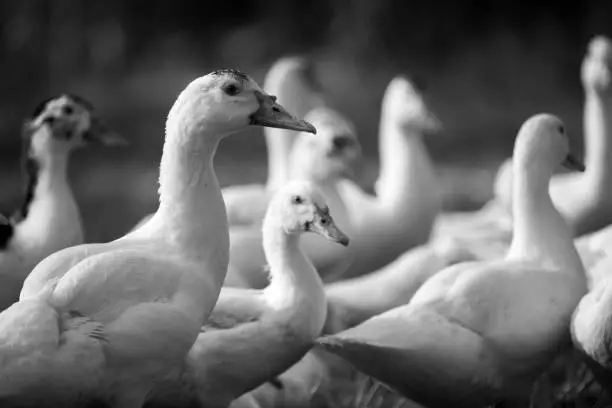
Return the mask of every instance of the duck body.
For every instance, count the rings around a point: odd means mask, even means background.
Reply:
[[[33,117],[27,121],[23,128],[23,138],[24,150],[22,160],[22,166],[26,184],[25,195],[20,209],[11,216],[4,216],[0,249],[0,310],[4,310],[18,299],[21,288],[26,277],[39,261],[58,250],[83,243],[83,229],[79,210],[68,181],[67,172],[69,157],[72,151],[88,143],[99,142],[110,145],[122,143],[123,139],[107,131],[93,114],[91,104],[78,96],[70,95],[62,95],[42,102],[36,109]]]
[[[514,150],[516,187],[514,206],[514,237],[507,257],[498,260],[459,263],[443,270],[426,281],[407,304],[378,315],[353,328],[318,340],[325,349],[346,359],[362,371],[386,383],[417,403],[432,407],[455,406],[467,407],[484,406],[503,401],[528,399],[534,382],[560,352],[570,345],[569,326],[574,309],[587,290],[583,267],[574,246],[570,230],[552,204],[546,187],[554,169],[561,161],[570,166],[572,158],[568,158],[568,142],[561,123],[555,116],[542,114],[532,117],[523,124],[516,141]]]
[[[212,157],[221,138],[252,125],[283,126],[314,131],[312,126],[291,116],[244,73],[233,70],[219,70],[192,81],[178,97],[168,116],[165,141],[160,168],[160,206],[152,219],[139,229],[111,243],[75,246],[55,253],[38,264],[25,281],[19,301],[0,315],[1,338],[0,343],[0,384],[10,384],[0,399],[18,401],[29,398],[29,390],[45,387],[50,401],[61,400],[62,407],[77,403],[91,393],[115,407],[142,407],[154,383],[183,362],[216,301],[227,270],[229,241],[224,203],[212,163]],[[46,336],[23,337],[28,323]],[[87,343],[88,363],[80,362],[86,355],[78,351]],[[33,310],[39,321],[22,316]],[[226,109],[235,113],[229,120]],[[72,381],[64,381],[61,376],[69,376]],[[63,373],[57,378],[49,373]]]
[[[448,247],[444,251],[427,244],[413,248],[388,265],[374,272],[357,277],[330,283],[325,286],[329,306],[325,334],[336,333],[357,325],[370,318],[391,309],[408,303],[412,297],[427,280],[446,267],[462,261],[474,260],[475,256],[460,248]]]
[[[448,406],[450,395],[457,406],[482,406],[510,397],[519,397],[529,391],[531,384],[561,348],[569,344],[567,325],[580,296],[580,279],[560,275],[555,269],[542,274],[540,267],[517,263],[510,267],[506,261],[481,264],[477,263],[462,263],[446,269],[427,281],[406,307],[389,311],[364,324],[354,332],[350,329],[340,334],[350,340],[337,345],[329,345],[340,355],[353,349],[360,350],[349,359],[359,369],[367,365],[366,372],[382,379],[405,396],[426,406],[437,407]],[[396,364],[397,370],[394,376],[374,372],[377,360]],[[365,330],[375,335],[364,342],[359,341],[359,333]],[[521,302],[516,301],[516,293],[521,293]],[[393,328],[393,336],[389,336],[388,328]],[[480,308],[479,304],[486,304],[487,308]]]

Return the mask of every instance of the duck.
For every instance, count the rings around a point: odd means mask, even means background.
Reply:
[[[269,205],[263,224],[263,246],[269,266],[270,284],[263,290],[224,287],[212,313],[188,355],[184,367],[171,378],[175,385],[182,383],[193,392],[201,407],[226,407],[236,398],[268,381],[288,369],[309,350],[320,333],[325,321],[326,303],[322,282],[312,263],[300,249],[300,238],[310,232],[320,235],[327,240],[345,246],[349,245],[349,238],[335,223],[324,193],[314,183],[304,180],[298,180],[287,183],[276,191]],[[176,404],[175,394],[166,391],[166,395],[173,395],[167,401]],[[153,395],[152,402],[157,400]]]
[[[354,181],[346,179],[339,183],[340,195],[347,204],[355,238],[352,245],[356,255],[351,267],[340,277],[344,279],[365,274],[381,268],[409,249],[429,241],[434,222],[441,208],[441,192],[433,165],[423,140],[425,136],[439,132],[441,128],[441,122],[427,105],[422,91],[415,82],[404,75],[398,75],[391,80],[385,91],[382,103],[379,136],[380,172],[374,187],[375,195],[368,194]]]
[[[583,164],[569,151],[569,139],[562,122],[556,115],[543,113],[528,118],[519,129],[514,148],[513,242],[505,258],[492,261],[473,261],[456,264],[441,271],[425,282],[407,304],[380,314],[355,327],[333,335],[323,336],[317,340],[318,346],[347,360],[359,370],[379,380],[414,402],[429,407],[474,407],[487,406],[500,402],[525,402],[535,381],[557,355],[571,346],[569,327],[574,310],[587,290],[584,268],[573,242],[573,232],[555,207],[548,192],[548,185],[556,167],[562,165],[574,170],[583,169]]]
[[[22,127],[22,171],[25,181],[24,195],[20,207],[12,213],[0,214],[0,310],[4,310],[19,299],[20,290],[27,275],[45,257],[61,249],[83,243],[84,235],[79,209],[68,180],[67,172],[71,153],[86,145],[99,145],[114,146],[127,144],[126,140],[108,128],[96,114],[91,103],[78,95],[62,94],[40,102]]]
[[[291,130],[265,127],[264,132],[267,149],[268,174],[266,184],[255,183],[242,185],[232,185],[223,187],[222,192],[226,206],[228,222],[229,226],[240,225],[250,225],[261,222],[271,195],[278,188],[290,179],[290,152],[299,133]],[[279,58],[271,67],[264,80],[264,90],[282,100],[286,109],[298,117],[303,117],[316,106],[322,105],[320,86],[314,77],[314,61],[306,57],[290,55]],[[151,213],[140,220],[131,230],[136,230],[153,218]],[[258,211],[253,211],[254,206]]]
[[[338,181],[353,176],[353,169],[361,156],[361,147],[354,127],[348,118],[329,106],[320,106],[308,112],[304,119],[317,127],[317,135],[301,132],[294,144],[291,156],[290,180],[308,180],[314,182],[326,196],[331,210],[335,215],[336,222],[341,229],[350,235],[354,230],[345,202],[338,192]],[[258,289],[266,287],[268,280],[268,275],[262,267],[266,263],[262,245],[261,221],[247,225],[230,227],[230,261],[225,286],[243,286]],[[303,250],[315,266],[323,280],[327,281],[343,273],[351,264],[355,253],[349,248],[338,246],[332,249],[323,238],[315,235],[303,236]],[[263,219],[264,212],[262,207],[266,201],[262,200],[251,204],[252,219]]]
[[[584,173],[576,172],[554,175],[550,187],[550,192],[554,203],[574,231],[577,237],[600,229],[612,223],[612,213],[609,209],[612,202],[612,193],[609,193],[609,186],[612,181],[612,102],[612,42],[608,37],[596,36],[589,42],[588,51],[581,66],[581,76],[585,96],[584,111],[585,157],[587,169]],[[512,214],[512,166],[509,161],[501,166],[495,181],[496,199],[499,199],[508,212]]]
[[[25,280],[19,300],[0,314],[0,405],[43,403],[47,406],[82,406],[85,400],[101,401],[116,408],[141,407],[157,381],[184,361],[217,301],[226,274],[229,256],[229,235],[223,199],[213,164],[213,158],[220,140],[251,126],[272,126],[316,133],[314,126],[291,115],[248,75],[236,69],[221,69],[195,79],[186,86],[171,107],[166,121],[165,138],[159,173],[159,207],[152,219],[137,230],[109,243],[85,244],[64,249],[53,254],[39,263]]]

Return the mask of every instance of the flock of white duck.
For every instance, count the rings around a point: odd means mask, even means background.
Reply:
[[[612,255],[612,189],[612,43],[604,37],[593,38],[582,66],[586,168],[571,152],[563,122],[551,114],[537,114],[526,120],[518,131],[512,159],[500,167],[493,200],[476,213],[442,213],[436,174],[423,140],[442,128],[420,91],[404,76],[391,80],[383,98],[379,132],[380,174],[370,195],[351,179],[362,151],[352,122],[327,105],[324,92],[313,79],[309,60],[284,57],[272,67],[262,88],[248,76],[236,70],[219,70],[194,80],[179,95],[168,114],[159,177],[159,207],[123,237],[108,243],[84,244],[79,211],[67,181],[68,157],[75,148],[94,142],[116,146],[126,141],[108,130],[85,99],[67,94],[43,102],[23,127],[25,198],[15,215],[0,218],[0,406],[82,406],[93,403],[120,408],[164,406],[238,407],[305,406],[324,382],[333,382],[329,367],[342,359],[424,407],[477,407],[503,402],[528,400],[534,383],[559,355],[573,348],[580,352],[604,389],[612,390]],[[267,183],[220,188],[212,161],[221,139],[251,126],[263,126],[268,148]],[[561,165],[575,172],[554,174]]]

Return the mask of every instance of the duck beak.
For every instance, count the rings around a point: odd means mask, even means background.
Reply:
[[[255,94],[259,102],[259,109],[250,116],[250,125],[254,125],[268,127],[300,131],[316,134],[316,128],[307,121],[298,119],[285,110],[285,108],[276,102],[276,97],[268,95],[255,91]]]
[[[324,210],[316,207],[314,219],[310,226],[309,230],[320,235],[333,242],[339,243],[345,247],[349,245],[350,238],[340,230],[336,225],[333,219],[330,215],[328,209]]]
[[[579,171],[580,172],[584,172],[585,170],[585,165],[578,159],[572,154],[570,152],[562,163],[563,166],[571,170]]]
[[[99,144],[106,146],[124,146],[130,144],[127,140],[117,133],[109,130],[105,123],[96,117],[92,117],[89,129],[83,134],[83,139],[86,143]]]

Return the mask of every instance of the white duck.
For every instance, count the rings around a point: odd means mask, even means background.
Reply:
[[[22,162],[22,169],[25,176],[25,195],[20,209],[10,216],[0,216],[0,312],[19,299],[19,294],[24,280],[37,263],[49,255],[61,249],[83,243],[83,230],[79,210],[68,181],[67,172],[70,154],[76,149],[91,143],[101,143],[107,145],[122,144],[126,142],[117,135],[108,131],[103,123],[93,114],[93,106],[81,97],[70,95],[62,95],[42,101],[36,108],[31,118],[26,121],[22,130],[23,145]]]
[[[355,234],[352,247],[356,255],[355,261],[343,277],[357,276],[377,269],[385,265],[410,248],[425,243],[429,238],[432,226],[441,206],[441,196],[434,169],[423,141],[423,135],[439,130],[440,125],[438,120],[431,112],[421,94],[407,78],[398,76],[390,82],[383,98],[379,133],[380,173],[375,185],[376,196],[370,196],[351,180],[344,180],[339,184],[341,196],[348,207]]]
[[[248,225],[254,223],[261,223],[271,194],[279,187],[289,180],[290,168],[290,153],[298,132],[291,130],[266,127],[264,131],[268,156],[268,177],[265,185],[259,184],[236,185],[224,187],[222,191],[225,203],[229,225]],[[284,107],[298,117],[303,117],[313,108],[321,104],[318,92],[318,85],[314,79],[312,60],[300,57],[290,56],[280,58],[273,64],[264,81],[264,90],[270,94],[276,96],[282,101]],[[152,216],[151,214],[143,218],[132,230],[136,230],[146,223]]]
[[[362,371],[388,384],[415,402],[430,407],[473,407],[489,405],[501,400],[528,398],[532,384],[562,348],[569,345],[569,324],[574,309],[586,291],[584,270],[573,243],[571,230],[553,205],[548,190],[548,184],[555,169],[560,163],[575,169],[577,161],[569,152],[569,143],[561,121],[553,115],[541,114],[531,118],[524,123],[516,139],[514,151],[514,237],[510,251],[504,260],[460,263],[440,272],[425,283],[408,304],[378,315],[358,326],[333,336],[321,338],[319,342],[324,348],[345,358]]]
[[[313,183],[306,181],[294,181],[277,190],[269,206],[263,225],[263,244],[269,266],[270,284],[263,290],[223,288],[213,312],[188,355],[185,367],[177,371],[159,386],[161,391],[151,399],[159,404],[164,400],[170,405],[176,406],[177,390],[163,390],[167,387],[183,389],[182,396],[188,400],[195,396],[202,407],[227,407],[231,401],[282,373],[299,360],[310,349],[325,323],[326,305],[322,282],[315,268],[300,249],[300,236],[309,231],[322,235],[328,240],[347,246],[350,240],[335,224],[323,194]]]
[[[83,245],[62,250],[43,260],[26,279],[19,301],[0,314],[0,405],[16,401],[23,403],[44,401],[46,405],[80,404],[92,395],[104,399],[115,407],[141,407],[155,381],[183,362],[215,304],[226,273],[229,244],[225,207],[212,162],[218,144],[223,137],[237,132],[251,125],[274,126],[314,132],[313,126],[290,115],[245,74],[235,70],[219,70],[194,80],[181,92],[169,113],[166,125],[166,137],[160,168],[160,205],[153,218],[141,228],[111,243]]]
[[[581,75],[585,93],[584,114],[585,153],[586,171],[582,173],[559,174],[553,177],[550,187],[552,200],[577,236],[601,229],[612,222],[612,191],[609,187],[612,181],[612,76],[610,71],[612,67],[612,42],[603,36],[597,36],[590,42],[588,52],[582,64]],[[512,180],[511,163],[506,163],[501,167],[496,180],[496,196],[508,210],[511,210],[512,190]]]
[[[351,174],[353,164],[360,157],[361,148],[352,124],[339,113],[328,107],[319,107],[309,112],[304,119],[316,126],[318,135],[302,133],[295,142],[291,157],[291,170],[290,179],[295,180],[308,180],[314,182],[326,195],[331,210],[334,214],[337,224],[349,235],[352,231],[352,225],[347,213],[346,205],[339,194],[337,186],[338,181]],[[252,225],[230,227],[230,261],[226,283],[229,286],[241,286],[241,282],[252,288],[264,288],[268,282],[268,276],[264,268],[265,258],[261,243],[262,239],[261,224],[254,221]],[[310,235],[303,238],[303,251],[313,263],[324,281],[342,273],[351,264],[354,252],[349,248],[328,245],[321,237]],[[261,200],[251,204],[251,219],[263,219],[264,211],[262,207],[267,201]]]

